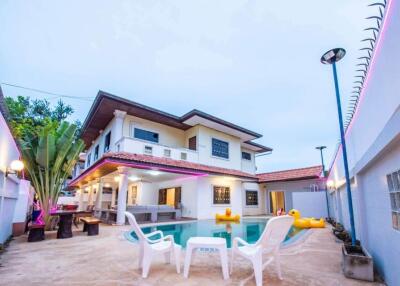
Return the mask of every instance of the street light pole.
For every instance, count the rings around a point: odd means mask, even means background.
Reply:
[[[340,60],[345,56],[346,52],[343,48],[335,48],[325,53],[321,58],[321,62],[324,64],[332,64],[334,81],[336,96],[340,133],[342,150],[345,175],[346,183],[347,194],[349,213],[351,232],[352,246],[355,246],[356,242],[356,237],[354,220],[354,216],[352,199],[350,179],[348,166],[347,153],[343,123],[341,104],[337,74],[336,66],[336,62]]]
[[[320,150],[320,154],[321,158],[322,168],[323,178],[325,179],[326,176],[325,169],[323,154],[323,149],[325,149],[328,147],[324,146],[317,146],[316,149]],[[325,184],[325,191],[326,197],[327,213],[327,217],[330,218],[329,204],[328,195],[328,191],[326,185],[326,181]]]
[[[320,150],[320,153],[322,165],[323,176],[325,179],[325,168],[323,154],[323,149],[325,149],[328,147],[324,146],[317,146],[316,149]]]

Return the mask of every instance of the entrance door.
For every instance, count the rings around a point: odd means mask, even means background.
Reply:
[[[286,212],[285,207],[285,196],[283,191],[271,191],[270,194],[270,213],[274,214],[278,214],[277,213],[280,208],[283,208]]]
[[[158,201],[160,205],[169,205],[175,208],[179,208],[181,201],[181,187],[175,187],[171,188],[159,189],[159,197]]]

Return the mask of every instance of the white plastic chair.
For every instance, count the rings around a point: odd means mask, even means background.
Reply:
[[[171,263],[171,254],[173,254],[175,261],[177,273],[180,273],[180,266],[181,246],[174,243],[174,239],[172,235],[164,236],[163,232],[158,230],[145,235],[137,223],[135,217],[130,212],[125,212],[125,214],[128,219],[130,225],[133,229],[137,236],[139,240],[139,269],[142,268],[142,277],[147,278],[152,260],[155,255],[161,254],[165,254],[166,263]],[[150,237],[157,235],[157,234],[161,236],[159,239],[151,239]]]
[[[271,253],[275,261],[276,269],[279,279],[282,279],[280,264],[280,245],[284,240],[294,220],[292,216],[285,215],[285,216],[274,217],[269,220],[262,234],[256,243],[250,244],[238,237],[235,237],[233,241],[231,256],[231,274],[233,270],[234,255],[237,254],[251,261],[253,265],[256,284],[258,286],[262,286],[262,272],[263,268],[262,257],[262,253]]]

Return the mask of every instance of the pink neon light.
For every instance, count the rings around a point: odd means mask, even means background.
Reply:
[[[359,103],[357,104],[355,112],[351,121],[348,127],[345,132],[345,137],[348,135],[359,112],[360,107],[363,100],[365,96],[364,96],[371,77],[372,72],[375,66],[377,55],[380,51],[382,42],[386,32],[388,19],[392,9],[392,3],[395,0],[388,0],[385,14],[382,22],[382,26],[374,50],[371,61],[369,66],[364,84],[359,97]],[[336,150],[334,157],[329,169],[329,174],[333,166],[334,166],[337,159],[339,155],[342,152],[341,143]]]
[[[380,51],[383,38],[384,38],[387,26],[387,21],[389,14],[391,10],[392,2],[395,0],[390,0],[387,5],[386,12],[383,19],[381,31],[376,44],[375,46],[375,50],[372,56],[371,63],[370,63],[366,78],[359,98],[359,102],[357,105],[353,118],[350,122],[345,135],[347,135],[353,124],[354,119],[358,113],[359,111],[359,107],[361,104],[364,97],[365,91],[369,83],[371,75],[375,65],[378,51]]]
[[[134,167],[142,169],[151,170],[159,170],[169,172],[173,172],[181,174],[197,176],[203,176],[208,174],[206,173],[195,172],[189,171],[183,171],[175,168],[159,167],[150,167],[146,165],[134,163],[127,163],[119,162],[117,163],[123,166]],[[107,159],[104,160],[104,161],[99,164],[94,168],[90,170],[87,171],[89,172],[80,178],[81,177],[79,177],[72,181],[69,185],[73,185],[83,178],[85,178],[105,164],[110,163],[115,163],[114,161]]]

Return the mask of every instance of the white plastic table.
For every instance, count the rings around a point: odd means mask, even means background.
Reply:
[[[227,246],[225,238],[213,237],[191,237],[187,242],[186,248],[186,252],[184,268],[184,277],[188,279],[189,270],[191,262],[192,254],[193,250],[200,248],[216,249],[219,250],[222,267],[223,276],[225,280],[229,278],[228,265],[227,250]]]

